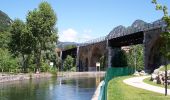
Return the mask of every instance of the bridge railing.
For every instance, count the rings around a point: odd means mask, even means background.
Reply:
[[[84,46],[93,44],[101,42],[106,40],[106,36],[102,37],[101,37],[88,41],[87,41],[79,45],[80,46]]]

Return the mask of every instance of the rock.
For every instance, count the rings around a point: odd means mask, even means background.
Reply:
[[[154,78],[153,83],[157,83],[157,80],[155,79]]]
[[[158,74],[160,69],[165,66],[161,65],[159,68],[155,69],[153,73],[156,74]]]
[[[151,76],[151,80],[156,80],[156,79],[158,75],[156,74],[152,74]]]
[[[139,72],[138,71],[134,71],[136,72],[132,75],[136,76],[140,76]]]

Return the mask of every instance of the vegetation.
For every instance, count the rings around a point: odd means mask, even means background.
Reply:
[[[113,78],[110,82],[109,81],[107,93],[108,95],[108,100],[169,100],[170,98],[170,96],[165,97],[163,94],[159,94],[159,93],[152,92],[145,90],[137,88],[124,84],[123,81],[125,79],[130,77],[132,76],[125,76],[121,77]]]
[[[165,67],[163,67],[159,69],[161,70],[159,71],[165,71]],[[167,65],[167,70],[170,70],[170,64]]]
[[[157,0],[152,0],[152,3],[155,4],[156,8],[156,10],[160,10],[163,11],[163,15],[164,14],[162,19],[164,20],[167,26],[165,28],[165,32],[161,33],[161,34],[162,42],[161,40],[162,44],[161,51],[162,55],[167,59],[165,60],[170,60],[170,17],[168,13],[168,9],[167,6],[159,4],[158,2],[157,4]]]
[[[5,28],[0,31],[0,48],[1,46],[0,53],[1,53],[0,60],[0,68],[2,71],[6,71],[16,69],[24,69],[24,72],[32,72],[36,70],[36,68],[38,72],[41,68],[42,73],[43,72],[55,70],[56,72],[56,68],[50,68],[48,63],[52,62],[54,63],[54,67],[56,67],[60,64],[57,63],[59,62],[58,57],[55,51],[55,48],[56,42],[58,38],[57,34],[57,30],[55,26],[57,19],[55,14],[53,10],[50,5],[46,2],[42,2],[37,9],[32,10],[34,11],[29,11],[28,15],[26,17],[26,22],[23,22],[23,21],[19,19],[15,19],[14,21],[11,21],[5,13],[1,13],[1,10],[0,13],[0,22],[3,21],[3,23],[0,23],[0,28]],[[5,26],[10,26],[8,27],[3,27]]]
[[[17,58],[13,58],[7,49],[1,49],[0,47],[0,68],[1,70],[0,71],[3,72],[16,72],[16,70],[17,70],[19,66],[19,62]]]
[[[167,6],[159,4],[158,2],[157,4],[157,0],[152,0],[152,3],[156,5],[156,10],[160,10],[163,11],[164,14],[162,19],[164,20],[167,25],[165,29],[165,32],[161,33],[162,42],[161,47],[161,52],[164,57],[168,60],[170,60],[170,17],[168,13],[168,9]]]
[[[118,50],[114,56],[112,58],[112,67],[127,67],[128,66],[127,61],[127,57],[125,51],[121,50]]]
[[[134,45],[129,47],[131,48],[129,52],[130,53],[127,53],[128,66],[135,68],[136,65],[136,69],[137,71],[145,69],[144,68],[144,56],[143,49],[143,45],[139,44],[140,45]]]
[[[106,66],[105,62],[106,64],[105,60],[105,56],[102,56],[100,59],[100,70],[104,71],[105,69],[105,64]]]
[[[50,46],[55,43],[57,39],[55,26],[56,22],[57,19],[55,14],[53,10],[50,5],[46,2],[42,2],[39,6],[38,9],[34,9],[34,10],[29,12],[26,19],[27,20],[27,24],[28,28],[30,31],[32,35],[33,39],[33,48],[34,56],[36,60],[37,71],[38,71],[41,65],[41,61],[42,51],[45,51],[43,52],[50,50],[49,48],[53,46]]]
[[[165,86],[161,84],[157,84],[152,81],[150,81],[150,77],[143,80],[143,82],[144,82],[151,85],[162,87],[164,88]],[[170,89],[170,85],[168,85],[169,90]]]
[[[76,45],[68,45],[64,47],[65,50],[72,49],[72,48],[76,48]]]
[[[76,68],[74,64],[74,58],[72,58],[69,54],[65,60],[64,59],[63,67],[63,71],[76,71]]]
[[[9,44],[9,49],[13,55],[18,56],[20,56],[21,54],[22,60],[22,67],[24,70],[25,73],[26,71],[26,69],[28,65],[28,58],[30,57],[28,57],[32,52],[31,53],[32,49],[32,34],[31,36],[30,32],[28,32],[26,25],[24,22],[18,19],[16,19],[16,21],[15,19],[13,23],[12,23],[10,32],[11,34],[11,40]]]
[[[156,5],[156,10],[160,10],[163,11],[163,15],[164,14],[162,19],[164,20],[167,26],[166,25],[165,30],[162,34],[161,32],[161,39],[162,37],[161,42],[161,47],[160,49],[161,53],[165,59],[165,95],[167,95],[167,68],[168,60],[170,60],[170,17],[168,13],[168,9],[167,6],[159,4],[158,2],[157,4],[157,0],[152,0],[152,3]]]

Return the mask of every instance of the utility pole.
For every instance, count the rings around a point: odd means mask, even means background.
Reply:
[[[167,96],[167,58],[165,58],[165,96]],[[166,47],[166,49],[165,47],[167,53],[167,44],[165,45]]]
[[[136,54],[137,56],[136,51],[136,46],[134,46],[134,50],[135,62],[134,60],[135,67],[135,71],[136,73],[136,69],[137,65],[136,67],[137,63],[137,61]]]

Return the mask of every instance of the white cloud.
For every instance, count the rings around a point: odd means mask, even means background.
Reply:
[[[71,28],[67,29],[63,31],[59,34],[59,41],[66,42],[77,42],[81,43],[87,41],[88,41],[95,38],[95,37],[92,36],[92,31],[90,30],[85,30],[81,33],[80,33],[75,30]]]
[[[70,28],[66,30],[65,30],[59,34],[59,41],[66,42],[75,42],[77,37],[77,35],[78,33],[74,30]]]

